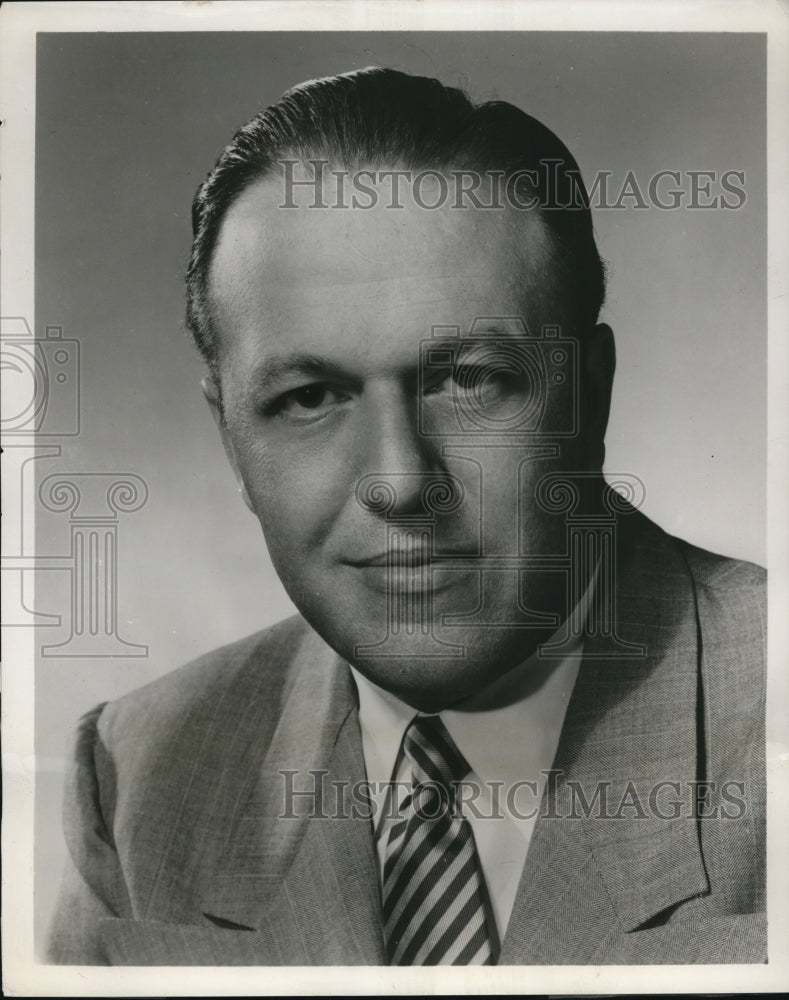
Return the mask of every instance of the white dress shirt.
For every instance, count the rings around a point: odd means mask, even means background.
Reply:
[[[470,822],[499,935],[503,939],[509,921],[547,777],[557,749],[560,732],[581,661],[582,642],[580,638],[562,660],[540,659],[536,653],[473,697],[438,714],[472,770],[463,782],[468,789],[461,809]],[[410,764],[400,749],[406,728],[419,712],[351,668],[359,693],[359,715],[367,777],[372,786],[379,875],[382,871],[393,811],[386,787],[389,782],[404,783],[394,791],[398,805],[405,796],[411,779]],[[479,797],[470,803],[471,787],[480,787]],[[589,590],[580,603],[586,609]]]

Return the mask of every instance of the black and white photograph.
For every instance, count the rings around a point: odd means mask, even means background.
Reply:
[[[640,992],[786,988],[786,857],[788,476],[786,307],[787,7],[778,3],[698,5],[672,20],[673,5],[569,4],[566,24],[554,4],[296,3],[13,4],[3,7],[2,458],[3,466],[4,988],[9,995],[261,995],[275,993]]]

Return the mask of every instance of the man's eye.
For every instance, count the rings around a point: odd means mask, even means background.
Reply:
[[[286,401],[291,402],[307,409],[315,409],[323,404],[326,399],[328,392],[327,388],[320,384],[311,384],[297,389],[288,394]]]
[[[515,381],[511,372],[498,370],[494,367],[477,364],[459,364],[451,369],[435,375],[429,380],[425,380],[424,395],[435,395],[446,392],[472,392],[495,387],[502,389],[510,389]]]
[[[348,396],[322,383],[311,383],[286,392],[274,403],[273,412],[293,420],[316,418],[345,400]]]
[[[489,371],[483,366],[471,364],[461,364],[456,367],[453,376],[455,384],[460,388],[465,390],[472,389],[480,384],[484,381],[490,381],[491,377],[496,377],[498,373]]]
[[[438,394],[447,390],[452,380],[452,373],[450,369],[439,373],[430,373],[429,377],[425,377],[423,383],[423,391],[426,396]]]

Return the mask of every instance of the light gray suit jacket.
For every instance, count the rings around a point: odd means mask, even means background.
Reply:
[[[209,655],[89,715],[82,721],[64,819],[71,858],[50,937],[50,961],[71,964],[192,965],[383,964],[385,960],[371,820],[308,818],[310,801],[299,800],[296,819],[283,819],[283,770],[299,771],[298,788],[310,785],[305,772],[325,769],[329,816],[335,808],[332,781],[356,782],[365,778],[355,690],[348,668],[299,617]],[[499,964],[712,963],[766,961],[764,842],[764,573],[758,567],[712,555],[670,537],[637,513],[620,524],[616,616],[620,638],[647,646],[645,659],[607,660],[605,637],[590,635],[565,721],[548,792],[535,827]],[[705,818],[688,814],[688,790],[706,781]],[[604,785],[608,807],[580,809],[571,789],[581,787],[588,801]],[[649,803],[649,790],[668,780],[667,796]],[[674,797],[685,805],[676,811],[665,804]]]

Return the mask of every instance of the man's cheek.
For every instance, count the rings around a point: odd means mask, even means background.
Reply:
[[[326,499],[320,492],[306,483],[280,476],[257,493],[256,511],[268,545],[273,557],[279,553],[284,567],[305,552],[317,557],[321,543],[327,532],[328,513]]]

